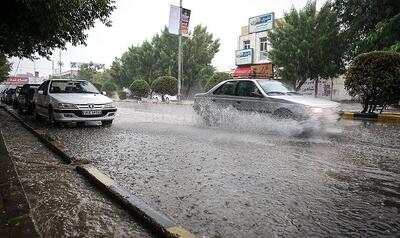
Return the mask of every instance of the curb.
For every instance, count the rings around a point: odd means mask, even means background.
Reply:
[[[135,216],[144,220],[148,224],[160,235],[164,237],[196,238],[197,237],[175,223],[172,219],[152,208],[139,198],[131,194],[125,189],[119,185],[113,180],[99,171],[94,167],[90,165],[77,165],[76,170],[83,175],[120,203],[125,208]]]
[[[117,203],[126,209],[138,219],[142,220],[151,230],[153,232],[163,237],[172,238],[195,238],[196,236],[178,225],[170,218],[152,208],[139,198],[131,194],[125,189],[110,178],[102,173],[92,165],[86,164],[82,164],[77,166],[76,165],[76,170],[90,181],[99,189],[109,195],[117,201]],[[31,127],[13,112],[3,105],[0,106],[14,118],[21,123],[23,127],[29,131],[43,143],[53,152],[62,158],[65,163],[70,164],[75,161],[80,161],[64,152],[65,147],[59,142],[45,134],[43,130],[37,130]]]
[[[341,116],[342,119],[355,120],[377,121],[382,122],[399,122],[400,124],[400,114],[382,114],[368,113],[348,112],[343,112]]]
[[[75,159],[74,157],[70,156],[64,151],[65,147],[60,143],[47,135],[45,133],[43,130],[37,130],[33,128],[22,120],[19,116],[15,115],[15,113],[11,111],[6,107],[2,105],[0,105],[0,106],[14,118],[20,122],[24,128],[25,128],[29,131],[43,143],[54,153],[60,157],[61,157],[63,161],[67,164],[71,164]]]

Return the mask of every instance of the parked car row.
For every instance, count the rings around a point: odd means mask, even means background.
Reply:
[[[27,84],[14,88],[10,88],[6,89],[2,92],[1,101],[14,107],[22,114],[33,114],[36,120],[47,119],[52,125],[59,125],[63,123],[72,122],[83,123],[87,121],[101,121],[103,125],[111,125],[114,119],[117,110],[112,100],[98,91],[94,85],[87,81],[83,80],[59,79],[53,79],[45,81],[41,84]]]

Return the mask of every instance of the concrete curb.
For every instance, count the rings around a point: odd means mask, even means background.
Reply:
[[[144,222],[152,231],[161,236],[171,238],[171,237],[182,238],[195,238],[196,236],[178,225],[170,218],[152,208],[139,198],[131,194],[125,189],[113,180],[102,173],[90,164],[82,164],[77,166],[76,165],[76,170],[83,175],[98,188],[116,200],[118,204],[119,204],[126,209],[133,215]],[[0,106],[14,118],[21,123],[23,127],[29,131],[43,143],[53,152],[62,158],[65,163],[70,164],[78,160],[64,151],[65,147],[59,142],[53,139],[44,133],[44,131],[34,129],[13,112],[3,105]]]
[[[376,121],[383,122],[396,122],[400,123],[400,114],[382,114],[368,113],[348,112],[343,112],[341,116],[343,118],[341,119],[358,120]]]
[[[64,162],[68,164],[70,164],[76,159],[65,152],[65,147],[60,143],[47,135],[41,130],[37,130],[33,128],[22,120],[22,119],[13,112],[11,111],[6,107],[2,105],[0,105],[0,106],[14,118],[20,122],[24,128],[25,128],[29,131],[43,143],[54,153],[60,157],[61,157]]]
[[[158,234],[164,237],[169,237],[192,238],[197,237],[175,223],[172,219],[152,208],[139,198],[131,194],[125,189],[119,185],[113,180],[99,171],[94,167],[90,165],[78,165],[76,168],[78,172],[82,174],[108,194],[115,199],[135,216],[142,219],[145,223],[150,225],[153,230]]]

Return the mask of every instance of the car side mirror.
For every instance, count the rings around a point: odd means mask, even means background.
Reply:
[[[101,94],[103,95],[107,95],[106,92],[107,91],[102,91]]]
[[[43,95],[43,90],[39,90],[36,92],[40,95]]]
[[[261,98],[265,97],[260,93],[258,92],[253,92],[252,91],[251,96]]]

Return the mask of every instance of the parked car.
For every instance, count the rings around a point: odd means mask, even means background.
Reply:
[[[301,121],[308,119],[316,119],[322,121],[328,120],[335,121],[340,117],[339,110],[340,112],[339,104],[335,102],[301,95],[282,82],[274,80],[256,79],[236,79],[222,82],[207,92],[195,95],[194,106],[194,110],[204,118],[208,122],[212,122],[216,120],[215,115],[222,110],[220,108],[232,107],[240,111],[248,111],[262,113],[267,113],[276,118],[283,119],[293,119]]]
[[[23,113],[32,114],[33,112],[33,97],[36,90],[39,86],[39,84],[26,84],[22,86],[22,87],[17,98],[17,105],[18,111],[19,113]]]
[[[15,110],[18,106],[18,104],[17,99],[19,94],[22,87],[23,86],[17,86],[15,91],[12,96],[12,105]]]
[[[4,88],[3,88],[1,92],[1,99],[0,99],[2,103],[5,103],[6,92],[8,89],[8,87]]]
[[[6,89],[2,96],[1,101],[2,99],[2,102],[7,104],[10,105],[12,104],[12,97],[16,90],[15,88],[10,88]]]
[[[174,96],[166,94],[165,96],[164,94],[164,98],[165,102],[173,101],[177,101],[178,100],[176,95]],[[162,96],[158,94],[154,94],[152,97],[152,99],[155,99],[159,101],[162,101]]]
[[[115,116],[117,110],[111,99],[101,94],[90,82],[83,80],[53,79],[44,82],[39,86],[33,97],[33,109],[35,118],[39,120],[43,118],[47,118],[51,124],[57,125],[66,122],[74,122],[101,121],[103,125],[111,125]]]

